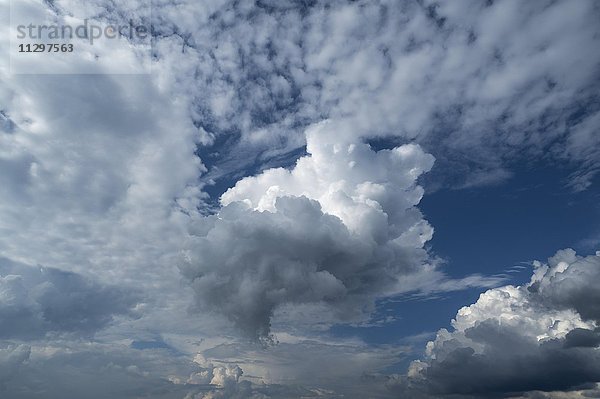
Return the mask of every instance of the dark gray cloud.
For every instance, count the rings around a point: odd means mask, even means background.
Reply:
[[[309,139],[309,155],[300,159],[293,170],[271,169],[256,177],[244,179],[222,196],[223,208],[215,215],[199,220],[194,226],[186,261],[180,266],[185,276],[191,280],[202,306],[229,317],[254,339],[269,336],[271,316],[278,307],[285,304],[326,303],[338,309],[338,317],[349,320],[362,314],[373,306],[372,299],[395,290],[400,276],[419,272],[427,257],[423,246],[431,234],[430,227],[415,206],[420,201],[422,189],[416,185],[416,178],[431,167],[433,159],[416,146],[403,146],[390,151],[373,152],[368,145],[325,140],[317,133],[328,126],[320,126],[313,130]]]
[[[565,348],[578,347],[591,348],[595,348],[600,346],[600,331],[597,329],[593,330],[580,328],[577,328],[572,330],[566,335],[564,344]]]
[[[574,342],[571,338],[552,340],[540,344],[536,340],[526,339],[514,328],[500,326],[497,322],[487,320],[465,331],[465,336],[477,344],[484,346],[483,353],[476,353],[472,347],[459,347],[451,351],[441,361],[433,360],[423,375],[426,382],[425,390],[433,394],[459,394],[477,396],[509,396],[518,393],[536,390],[545,391],[573,390],[600,380],[600,355],[597,350],[579,346],[574,347],[567,344]]]
[[[91,334],[108,325],[117,315],[132,315],[132,308],[137,302],[139,295],[130,290],[103,285],[77,274],[46,267],[35,268],[0,258],[0,326],[0,338],[23,340],[43,337],[48,332],[64,333]]]
[[[364,255],[364,244],[352,237],[340,220],[333,216],[324,214],[317,203],[304,198],[282,198],[277,200],[277,213],[261,213],[243,209],[238,205],[231,205],[221,210],[213,228],[206,236],[197,240],[193,251],[201,256],[182,268],[185,277],[190,278],[201,303],[232,318],[235,324],[254,338],[264,337],[269,334],[271,317],[277,304],[289,302],[325,301],[335,303],[354,291],[358,294],[369,276],[359,271],[368,265]],[[358,271],[351,280],[350,270]],[[373,281],[377,286],[383,282]],[[219,244],[224,241],[225,247]]]

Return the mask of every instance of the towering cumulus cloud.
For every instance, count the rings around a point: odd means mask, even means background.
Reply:
[[[374,297],[394,293],[401,276],[420,272],[419,267],[427,256],[423,246],[431,237],[433,230],[416,207],[423,194],[423,189],[416,184],[416,179],[431,168],[434,160],[417,145],[404,145],[391,150],[373,151],[368,144],[333,137],[327,124],[318,124],[307,132],[307,155],[299,159],[293,169],[270,169],[257,176],[243,179],[221,197],[222,208],[219,213],[200,222],[191,241],[186,260],[182,266],[183,273],[192,280],[201,304],[212,310],[223,313],[254,338],[265,338],[269,335],[271,315],[278,306],[286,304],[318,303],[325,304],[341,319],[356,318],[370,306]]]
[[[536,261],[534,273],[529,284],[522,286],[505,286],[484,292],[475,304],[460,309],[453,323],[454,331],[440,330],[435,340],[428,343],[426,360],[413,362],[407,380],[394,386],[413,392],[422,392],[435,395],[453,395],[460,394],[471,397],[506,397],[539,391],[538,397],[547,397],[541,392],[564,391],[588,389],[587,396],[592,397],[600,393],[597,389],[590,391],[600,379],[600,251],[594,256],[578,257],[573,250],[558,251],[545,265]]]

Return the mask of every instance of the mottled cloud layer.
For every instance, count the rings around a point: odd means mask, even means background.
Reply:
[[[385,136],[397,141],[416,140],[438,159],[438,168],[430,187],[446,186],[461,187],[497,183],[511,176],[511,161],[545,156],[575,170],[569,183],[575,191],[588,188],[598,169],[598,74],[600,58],[597,49],[599,7],[595,1],[536,1],[442,2],[433,1],[411,2],[386,1],[236,2],[224,0],[204,3],[180,2],[177,8],[170,8],[166,0],[157,18],[157,56],[163,60],[175,59],[170,65],[178,74],[187,76],[185,89],[192,95],[191,117],[213,145],[203,150],[211,167],[205,182],[225,176],[238,178],[240,169],[284,162],[278,157],[304,145],[303,129],[326,118],[340,125],[337,135],[364,136]]]

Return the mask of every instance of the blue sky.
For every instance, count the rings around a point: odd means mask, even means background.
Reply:
[[[562,399],[600,396],[600,50],[600,7],[596,1],[410,1],[184,0],[80,1],[0,0],[0,16],[9,33],[0,40],[0,395],[12,399],[61,398],[276,399],[299,398],[509,398]],[[56,38],[18,37],[19,24],[78,26],[86,23],[101,27],[135,24],[153,33],[143,40],[71,37],[73,51],[19,52],[23,45],[55,44]]]
[[[599,213],[598,191],[592,189],[581,192],[573,192],[564,186],[570,174],[568,170],[548,163],[539,162],[532,165],[523,164],[515,167],[513,176],[505,183],[490,187],[437,191],[425,197],[421,205],[423,212],[436,228],[436,233],[431,243],[437,254],[449,260],[449,273],[467,273],[479,270],[486,273],[502,273],[513,266],[551,255],[555,248],[571,247],[584,254],[594,253],[594,238],[597,234]],[[528,270],[522,278],[529,279]],[[524,282],[516,278],[517,283]]]
[[[554,253],[556,248],[572,248],[584,255],[594,254],[597,244],[597,233],[600,208],[597,189],[575,192],[565,187],[570,170],[539,161],[534,165],[518,165],[508,181],[491,186],[459,189],[441,189],[425,195],[419,206],[427,218],[435,227],[435,233],[430,243],[430,250],[445,261],[444,268],[450,275],[457,278],[472,273],[482,273],[490,275],[503,275],[507,284],[522,285],[530,280],[533,260],[543,259]],[[368,341],[380,344],[397,342],[408,336],[435,331],[443,327],[448,328],[458,308],[476,301],[481,289],[469,289],[428,298],[402,298],[391,304],[382,304],[377,316],[392,313],[400,318],[396,321],[387,325],[370,328],[335,326],[334,331],[344,336],[355,334]],[[431,336],[424,336],[421,340],[428,341]]]

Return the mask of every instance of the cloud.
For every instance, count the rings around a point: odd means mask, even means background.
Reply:
[[[533,294],[549,307],[556,308],[575,309],[584,320],[592,320],[600,323],[600,283],[600,267],[598,257],[578,258],[574,250],[564,250],[558,252],[555,256],[549,259],[547,265],[543,265],[539,262],[535,263],[536,270],[528,289]]]
[[[367,144],[331,140],[327,124],[317,126],[308,132],[308,155],[300,159],[292,170],[270,169],[258,176],[243,179],[221,197],[223,208],[216,214],[198,222],[190,242],[187,258],[181,267],[183,274],[191,280],[201,304],[207,309],[224,313],[253,338],[268,337],[271,317],[276,308],[281,305],[323,302],[340,308],[339,317],[350,319],[362,314],[376,296],[390,295],[402,275],[416,273],[427,257],[423,246],[431,237],[432,229],[415,206],[420,201],[423,191],[416,183],[416,179],[433,165],[433,158],[413,144],[375,153]]]
[[[92,334],[109,324],[115,316],[132,316],[138,295],[132,291],[117,287],[103,285],[74,273],[61,271],[56,269],[41,267],[35,268],[0,258],[0,323],[3,327],[0,333],[0,339],[9,339],[24,340],[42,338],[48,333],[74,333],[85,336]]]
[[[109,345],[89,342],[81,343],[75,341],[65,342],[56,341],[50,344],[37,344],[29,346],[15,346],[0,350],[0,396],[14,399],[25,399],[40,398],[49,399],[86,397],[95,399],[106,398],[127,399],[137,397],[148,397],[166,399],[182,399],[188,391],[168,380],[170,374],[191,373],[195,368],[191,362],[169,356],[160,351],[136,351],[115,343]]]
[[[195,151],[201,135],[189,117],[184,94],[179,100],[171,97],[173,85],[160,79],[169,73],[163,71],[161,62],[155,62],[155,75],[130,76],[114,75],[10,75],[7,55],[0,60],[0,100],[5,117],[10,119],[11,133],[0,132],[0,233],[3,238],[0,247],[1,256],[29,265],[45,265],[55,277],[60,271],[74,273],[83,279],[95,281],[102,286],[119,286],[145,293],[144,317],[167,308],[181,308],[191,300],[179,282],[180,278],[175,262],[185,236],[190,215],[196,214],[203,197],[196,178],[205,170]],[[68,15],[71,6],[77,9],[81,3],[53,2]],[[8,51],[8,38],[2,38],[1,50]],[[7,19],[9,14],[4,1],[2,18]],[[97,18],[110,17],[113,10]]]
[[[5,382],[9,380],[18,372],[20,368],[30,357],[30,347],[23,345],[9,345],[4,347],[0,347],[0,392],[3,390]]]
[[[243,375],[241,379],[252,383],[253,388],[273,398],[314,397],[345,397],[356,398],[365,397],[382,398],[390,395],[382,381],[381,373],[396,363],[400,357],[408,357],[410,350],[407,346],[389,345],[369,345],[357,339],[349,339],[329,337],[303,337],[283,333],[278,334],[279,344],[264,350],[254,346],[238,342],[234,342],[218,345],[202,351],[202,359],[210,359],[209,363],[225,365],[237,365],[243,369]]]
[[[209,362],[206,362],[201,356],[197,356],[194,361],[202,366],[202,371],[195,372],[189,377],[185,383],[192,386],[196,385],[201,386],[200,392],[189,392],[184,399],[205,399],[228,398],[246,398],[255,397],[252,393],[251,384],[247,381],[240,382],[240,378],[243,374],[242,370],[237,364],[222,366],[216,366]],[[184,383],[183,381],[178,383]]]
[[[195,221],[180,270],[192,283],[201,309],[225,316],[252,339],[268,339],[273,315],[285,307],[289,322],[312,324],[355,321],[368,316],[373,309],[375,299],[410,292],[428,293],[496,285],[498,280],[477,275],[455,280],[450,279],[436,267],[436,262],[423,247],[432,238],[433,230],[416,207],[424,193],[416,180],[433,166],[434,159],[417,145],[408,144],[389,150],[375,151],[366,143],[334,135],[335,124],[320,123],[307,130],[307,155],[299,159],[292,169],[278,168],[269,169],[258,175],[240,180],[220,198],[222,207],[217,214]],[[312,320],[304,320],[294,308],[313,306]]]
[[[341,382],[361,388],[360,397],[384,395],[384,376],[362,377],[343,363],[348,354],[370,372],[392,362],[378,347],[331,349],[330,345],[283,345],[268,369],[240,363],[241,377],[233,363],[200,370],[212,374],[205,386],[186,381],[194,369],[185,360],[198,344],[231,333],[229,327],[208,314],[225,315],[252,338],[329,326],[334,322],[367,321],[375,299],[382,296],[496,286],[499,280],[477,275],[451,280],[441,272],[425,247],[433,231],[416,207],[424,191],[415,182],[437,159],[429,185],[464,187],[498,183],[510,177],[512,161],[545,156],[574,168],[570,186],[575,190],[589,189],[598,170],[598,5],[592,1],[484,2],[475,6],[468,2],[326,1],[159,1],[153,2],[152,76],[10,75],[9,56],[0,58],[0,254],[18,262],[1,264],[0,298],[0,379],[10,398],[63,397],[68,388],[77,397],[181,397],[191,395],[279,397],[334,396]],[[415,362],[408,385],[429,381],[438,392],[453,391],[439,365],[462,359],[484,378],[493,378],[487,360],[497,356],[499,365],[513,364],[509,354],[495,352],[492,340],[521,347],[524,361],[536,367],[523,373],[522,385],[496,389],[503,396],[506,389],[571,389],[594,378],[595,368],[577,369],[594,361],[598,319],[596,273],[572,255],[565,253],[526,288],[492,289],[471,312],[457,318],[457,332],[441,333],[423,367]],[[115,2],[102,0],[85,3],[59,0],[44,2],[43,14],[61,20],[85,6],[103,21],[128,19],[144,1]],[[535,372],[557,358],[575,370],[561,380],[564,387],[549,387]],[[189,257],[181,267],[206,312],[186,313],[193,290],[181,284],[175,260],[183,248]],[[326,388],[294,386],[288,378],[296,372],[308,381],[319,373],[336,377]],[[290,354],[300,355],[329,352],[326,368],[295,366]],[[282,364],[282,382],[250,383],[253,370],[276,370]],[[375,152],[364,143],[375,137],[390,139],[392,150]],[[204,190],[220,191],[240,180],[215,206]],[[132,342],[164,342],[168,348],[133,349]],[[140,319],[126,318],[137,301],[131,287],[145,294],[135,313]],[[169,374],[185,376],[183,385],[167,381]],[[0,41],[0,50],[7,56],[9,41],[6,35]],[[134,59],[128,55],[113,61],[116,68]],[[91,61],[81,59],[70,67],[86,69]],[[305,130],[324,120],[330,120],[305,136]],[[464,390],[482,390],[466,379]],[[48,60],[42,67],[61,68]],[[52,266],[34,269],[20,264]],[[555,395],[531,391],[522,395]],[[570,267],[558,273],[561,261]],[[8,11],[0,17],[7,26]]]
[[[391,383],[398,391],[419,393],[423,395],[463,395],[469,397],[511,397],[521,394],[536,396],[535,392],[571,391],[593,389],[600,378],[599,326],[594,300],[581,301],[581,295],[594,299],[599,289],[597,274],[600,270],[600,255],[581,257],[571,250],[558,251],[546,264],[536,262],[531,282],[523,286],[505,286],[484,292],[475,304],[462,308],[452,322],[453,331],[440,330],[435,340],[428,343],[425,360],[412,362],[408,376]]]
[[[303,131],[314,123],[328,119],[339,125],[339,135],[397,138],[416,141],[439,160],[430,182],[431,186],[466,187],[497,183],[510,178],[512,162],[544,156],[563,163],[574,170],[570,185],[575,191],[589,188],[598,169],[597,135],[593,134],[598,125],[598,67],[600,60],[597,49],[599,6],[593,1],[545,1],[522,4],[514,1],[486,2],[474,6],[468,2],[401,2],[381,0],[346,3],[342,1],[237,3],[232,1],[196,2],[179,2],[175,10],[164,0],[156,13],[157,57],[179,76],[190,76],[181,83],[181,92],[190,93],[193,122],[211,138],[200,151],[211,169],[202,181],[238,179],[241,170],[262,169],[271,160],[277,160],[305,144]]]

